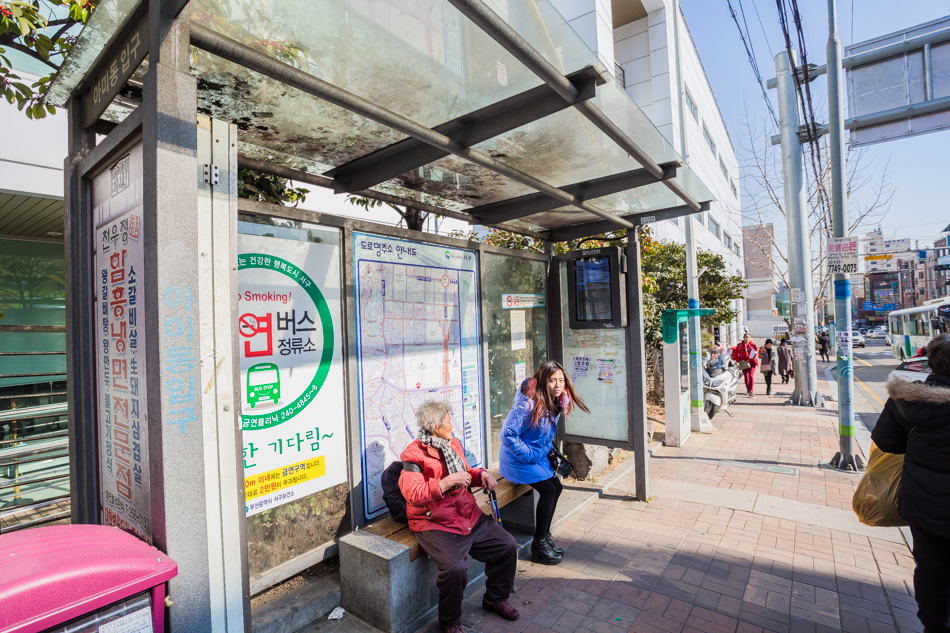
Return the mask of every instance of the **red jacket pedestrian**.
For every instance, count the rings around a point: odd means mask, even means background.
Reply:
[[[460,441],[453,437],[452,408],[446,401],[429,400],[421,404],[416,411],[420,435],[401,454],[404,468],[399,481],[399,488],[407,502],[407,514],[410,530],[414,532],[419,544],[438,566],[437,586],[439,591],[439,620],[443,633],[463,633],[461,622],[464,593],[468,580],[468,555],[485,564],[486,578],[482,608],[509,620],[518,620],[519,612],[507,601],[514,582],[517,563],[517,546],[512,536],[490,517],[482,512],[469,488],[471,484],[481,485],[489,491],[494,490],[497,481],[484,469],[468,467]]]
[[[745,333],[742,340],[733,350],[732,355],[732,359],[741,365],[743,373],[748,397],[753,397],[755,370],[758,364],[758,348],[752,341],[752,337],[750,333]]]

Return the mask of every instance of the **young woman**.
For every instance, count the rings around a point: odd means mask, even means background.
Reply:
[[[535,561],[550,565],[560,564],[564,551],[556,547],[550,533],[551,524],[562,486],[548,459],[558,422],[562,414],[570,414],[576,406],[589,413],[588,409],[577,395],[562,366],[557,361],[548,361],[540,366],[532,377],[522,382],[514,404],[506,419],[501,432],[500,461],[500,474],[513,483],[530,484],[539,494],[536,516],[536,528],[532,545],[532,556]]]
[[[771,395],[771,382],[775,370],[776,358],[776,352],[773,348],[773,343],[771,339],[766,339],[763,349],[760,350],[758,358],[760,363],[760,368],[765,380],[767,390],[766,395]]]
[[[742,342],[737,345],[733,350],[732,359],[738,363],[743,373],[748,397],[754,397],[753,393],[755,370],[758,363],[758,348],[752,341],[752,336],[748,332],[743,335]]]

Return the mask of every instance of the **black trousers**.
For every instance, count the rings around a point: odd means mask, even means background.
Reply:
[[[558,499],[562,491],[563,487],[558,477],[556,475],[549,479],[529,485],[539,492],[539,499],[536,511],[536,529],[534,537],[536,541],[545,537],[550,531],[552,522]]]
[[[914,586],[916,599],[918,606],[918,617],[924,626],[924,633],[950,633],[950,540],[931,535],[911,526],[913,541],[913,554],[916,564],[914,575]]]
[[[468,555],[486,564],[486,590],[483,599],[490,604],[508,600],[513,585],[517,563],[517,546],[512,536],[487,515],[482,515],[469,535],[460,535],[439,530],[432,530],[414,533],[422,549],[436,562],[438,568],[437,585],[439,592],[439,622],[444,629],[461,623],[464,592],[468,579]]]
[[[765,371],[763,374],[767,389],[767,394],[771,394],[771,385],[774,372],[770,371]]]

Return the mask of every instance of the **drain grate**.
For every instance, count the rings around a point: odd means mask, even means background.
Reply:
[[[740,468],[759,471],[790,475],[797,475],[797,469],[791,467],[758,463],[752,463],[733,460],[721,460],[706,458],[694,457],[692,461],[706,463],[718,466]]]

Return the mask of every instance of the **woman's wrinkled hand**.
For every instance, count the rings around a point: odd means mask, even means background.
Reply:
[[[440,486],[443,493],[456,488],[467,488],[471,483],[471,477],[467,471],[461,471],[450,475],[440,480]]]
[[[492,491],[496,488],[497,484],[496,479],[490,475],[487,471],[482,471],[481,476],[481,481],[482,485],[488,492]]]

